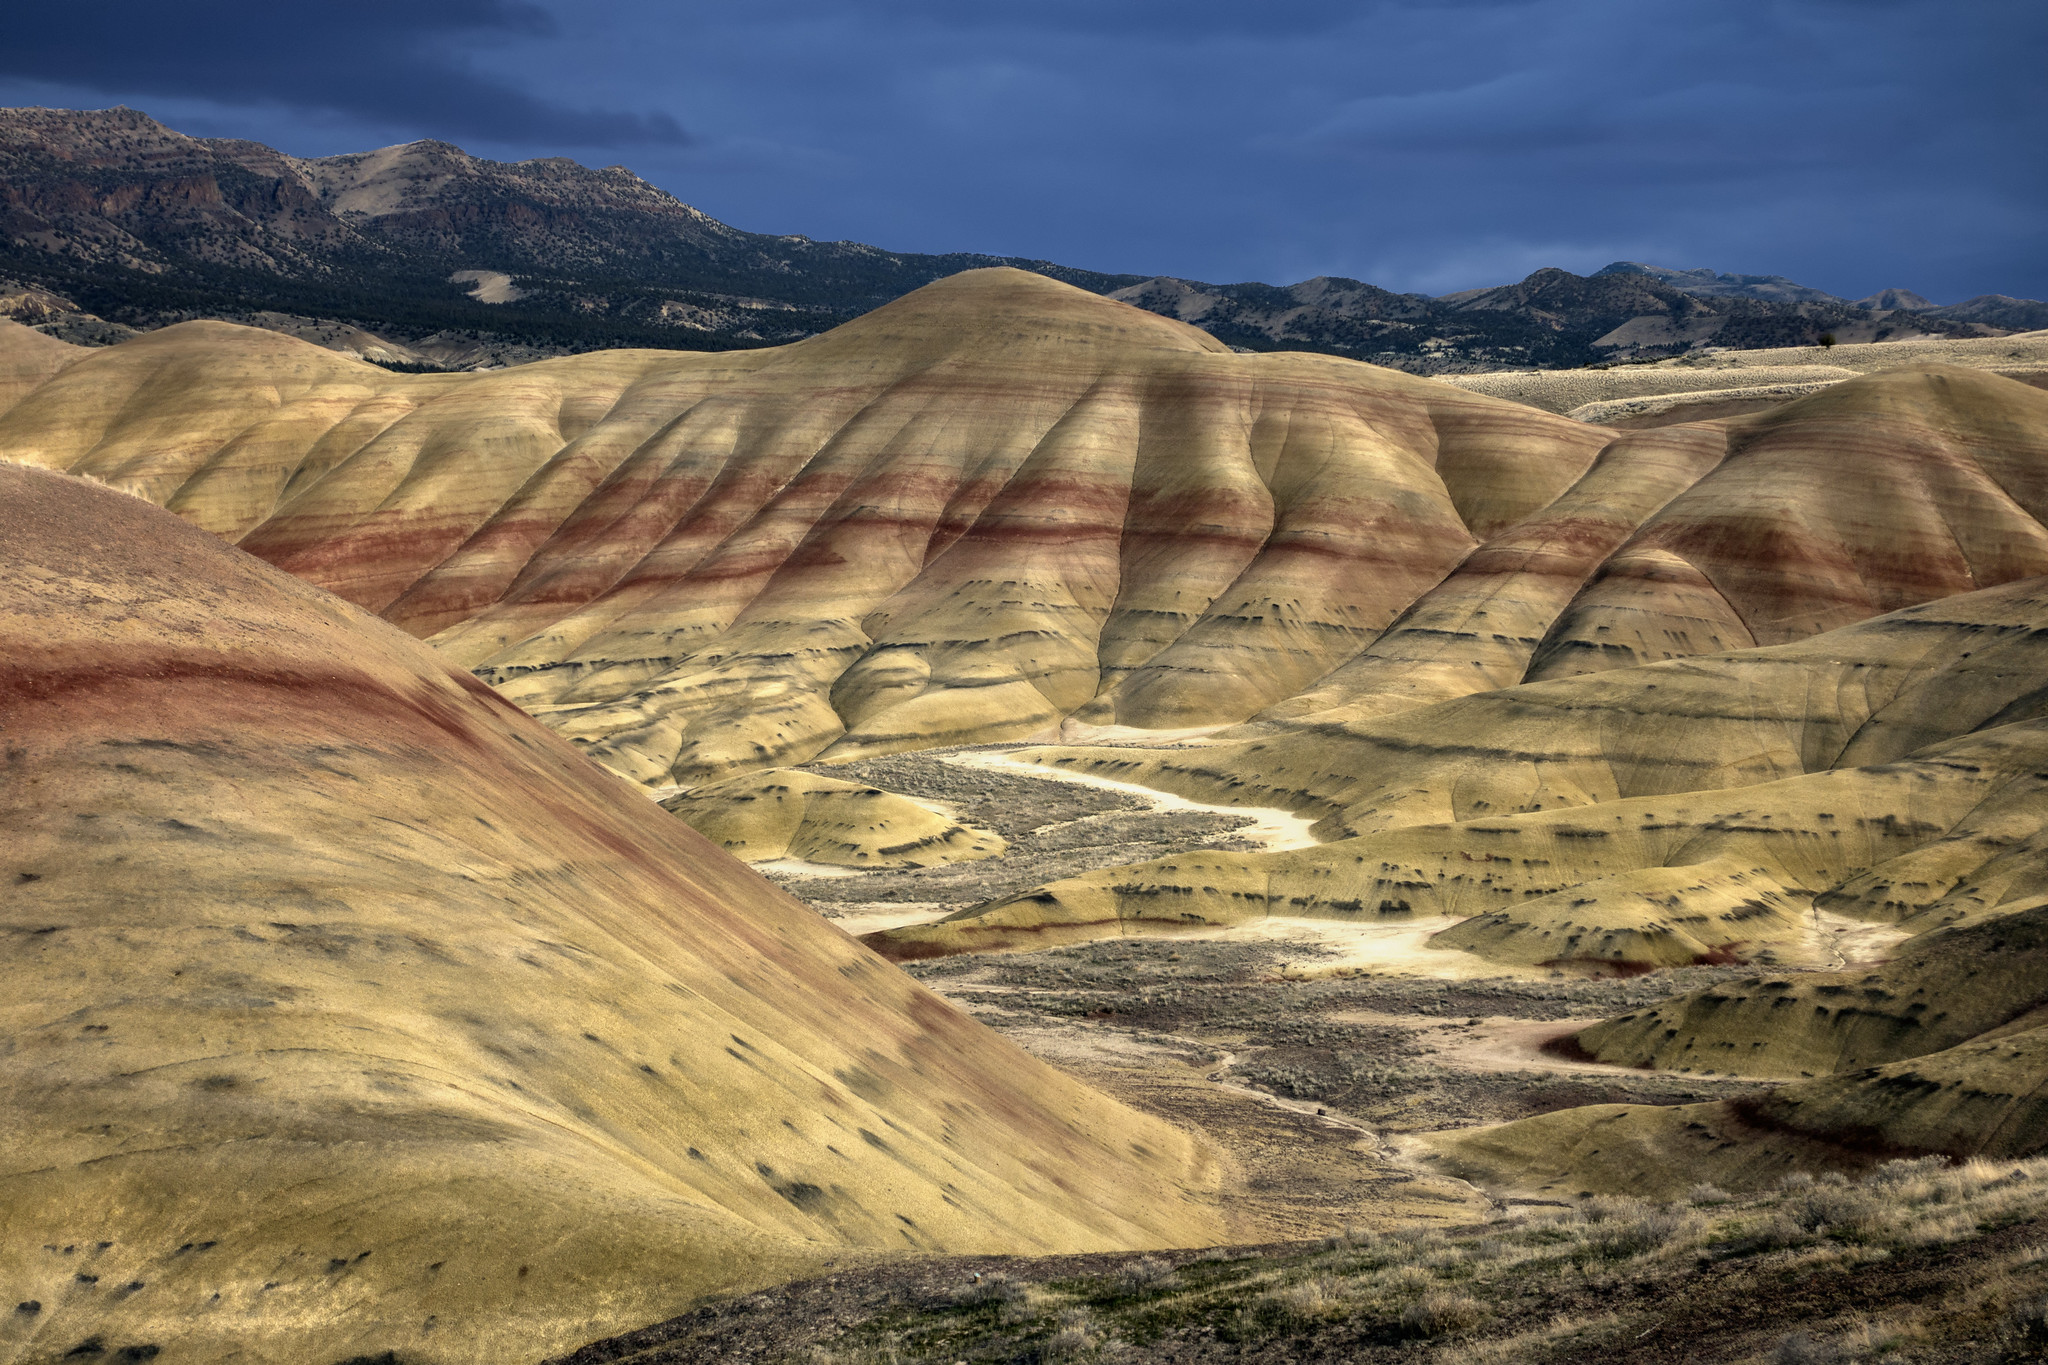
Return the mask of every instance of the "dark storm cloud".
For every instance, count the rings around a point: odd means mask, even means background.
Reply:
[[[1266,0],[757,0],[548,0],[468,3],[281,10],[266,22],[254,6],[182,6],[177,26],[139,6],[122,35],[0,47],[6,70],[151,106],[161,92],[214,103],[171,115],[309,152],[346,150],[402,136],[448,136],[501,157],[640,143],[625,159],[655,182],[739,227],[877,242],[894,249],[1009,252],[1105,269],[1230,281],[1342,274],[1429,293],[1506,281],[1548,264],[1586,272],[1618,258],[1789,276],[1851,297],[1896,284],[1946,301],[1985,291],[2048,296],[2048,255],[2038,248],[2048,211],[2048,5],[2039,0]]]
[[[446,130],[440,135],[507,141],[542,139],[554,144],[604,148],[688,141],[673,114],[620,112],[574,106],[529,94],[515,73],[482,73],[467,51],[474,46],[553,39],[560,26],[549,10],[518,0],[358,0],[281,6],[273,0],[201,0],[194,4],[158,0],[97,0],[93,3],[14,7],[0,43],[0,73],[124,97],[189,96],[224,104],[261,103],[355,115],[375,124],[412,123]]]

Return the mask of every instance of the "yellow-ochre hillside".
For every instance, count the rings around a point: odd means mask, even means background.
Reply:
[[[903,976],[410,637],[137,499],[51,472],[0,465],[0,725],[4,1054],[0,1054],[0,1278],[23,1304],[0,1328],[7,1359],[54,1359],[87,1341],[128,1358],[277,1361],[533,1359],[658,1318],[712,1290],[752,1287],[883,1253],[1103,1249],[1198,1244],[1218,1235],[1213,1159],[1196,1141],[1033,1060]]]
[[[2048,885],[2048,401],[2038,337],[1717,361],[1733,388],[1672,368],[1442,383],[1318,354],[1238,354],[1196,328],[1015,269],[962,273],[794,345],[739,352],[608,351],[471,374],[398,375],[268,331],[194,321],[89,352],[0,325],[0,582],[11,639],[0,661],[13,1051],[0,1057],[7,1113],[24,1116],[0,1211],[10,1269],[45,1307],[4,1324],[9,1345],[242,1340],[257,1357],[469,1359],[445,1341],[459,1318],[537,1350],[657,1317],[690,1297],[876,1252],[1189,1246],[1219,1237],[1220,1158],[1184,1131],[1122,1108],[999,1041],[884,962],[1305,923],[1359,940],[1414,925],[1405,972],[1547,984],[1701,968],[1661,1004],[1573,1016],[1571,1065],[1777,1084],[1742,1101],[1585,1107],[1411,1140],[1413,1158],[1494,1187],[1558,1193],[1749,1185],[1906,1154],[2025,1156],[2048,1148],[2047,980],[2036,941]],[[1037,807],[973,789],[1003,765],[1120,786],[1020,865]],[[716,847],[795,885],[836,881],[878,957]],[[885,789],[912,751],[1014,741],[1011,752],[945,756],[945,780]],[[1210,833],[1149,844],[1171,813],[1136,807],[1171,792]],[[869,869],[889,869],[879,901],[851,895]],[[134,1293],[67,1291],[81,1272]],[[1262,842],[1225,840],[1255,810]]]
[[[472,375],[398,375],[277,334],[212,322],[185,323],[77,357],[21,359],[21,391],[0,415],[0,458],[83,475],[135,493],[434,644],[607,766],[653,788],[807,761],[1113,727],[1172,731],[1378,714],[1528,680],[1801,638],[1891,610],[2048,571],[2039,479],[2048,394],[1988,370],[1935,366],[1866,374],[1752,417],[1626,433],[1356,362],[1305,354],[1235,355],[1197,329],[1021,271],[992,268],[941,281],[819,337],[775,349],[717,353],[607,351]],[[0,355],[48,340],[22,329],[0,332]]]

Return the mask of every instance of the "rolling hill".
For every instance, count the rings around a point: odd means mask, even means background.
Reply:
[[[403,633],[135,498],[63,475],[0,464],[0,713],[7,1002],[0,1096],[9,1134],[0,1166],[0,1273],[20,1303],[0,1325],[7,1358],[323,1360],[533,1358],[665,1315],[695,1296],[901,1252],[1184,1246],[1216,1235],[1214,1158],[1198,1144],[1033,1060],[888,966]]]

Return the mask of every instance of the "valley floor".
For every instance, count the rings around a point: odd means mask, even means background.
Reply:
[[[909,1362],[1441,1360],[1447,1362],[1573,1361],[1970,1362],[2034,1359],[2048,1349],[2048,1163],[1942,1173],[1925,1162],[1883,1169],[1863,1188],[1794,1179],[1785,1190],[1737,1201],[1710,1190],[1674,1206],[1603,1197],[1577,1204],[1499,1196],[1403,1161],[1403,1137],[1601,1103],[1680,1104],[1760,1093],[1762,1081],[1604,1066],[1549,1046],[1591,1022],[1752,972],[1746,967],[1697,967],[1624,978],[1501,969],[1422,944],[1441,923],[1355,925],[1276,917],[1199,937],[1110,939],[1028,953],[955,956],[906,965],[924,984],[1024,1048],[1127,1103],[1203,1135],[1226,1157],[1230,1249],[1045,1258],[947,1257],[855,1266],[821,1279],[705,1304],[681,1318],[580,1350],[562,1364],[756,1361],[778,1365],[905,1365]],[[1233,811],[1028,769],[993,746],[816,768],[912,797],[1007,840],[1004,857],[924,869],[860,872],[790,863],[764,865],[767,875],[854,934],[928,919],[1076,873],[1202,847],[1265,846],[1307,837],[1283,813]],[[1889,941],[1846,922],[1818,924],[1837,962],[1871,960]]]
[[[2004,1365],[2048,1356],[2048,1163],[1914,1162],[1882,1166],[1864,1185],[1808,1180],[1739,1201],[1706,1187],[1669,1206],[1616,1197],[1572,1207],[1505,1208],[1449,1226],[1405,1228],[1387,1236],[1356,1229],[1317,1241],[1152,1255],[935,1258],[872,1266],[717,1302],[641,1331],[593,1344],[552,1365],[678,1365],[719,1362],[795,1365],[1116,1361],[1139,1365],[1205,1365],[1209,1362],[1439,1362],[1443,1365],[1563,1365],[1595,1359],[1620,1365],[1907,1365]]]

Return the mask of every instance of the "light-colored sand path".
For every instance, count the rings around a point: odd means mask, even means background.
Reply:
[[[1005,750],[971,750],[937,754],[941,761],[960,767],[989,769],[1086,786],[1138,797],[1151,802],[1155,811],[1204,813],[1253,818],[1254,823],[1231,832],[1231,837],[1255,842],[1268,849],[1305,848],[1322,842],[1310,832],[1314,821],[1280,808],[1241,807],[1206,804],[1134,783],[1128,783],[1024,761]]]
[[[860,912],[826,915],[837,926],[854,937],[893,928],[932,922],[942,918],[954,908],[943,903],[927,902],[898,902],[894,903],[874,903]]]

